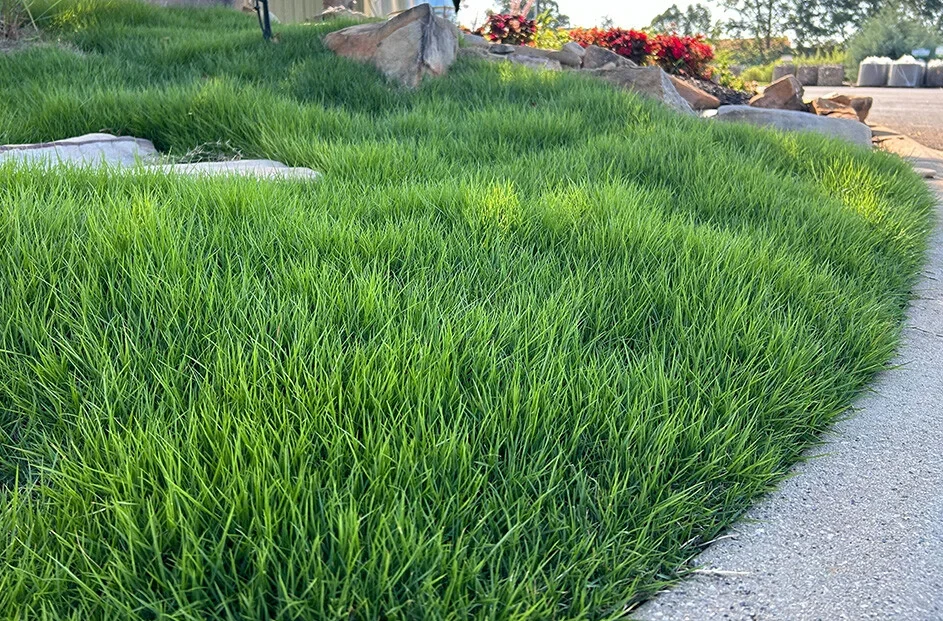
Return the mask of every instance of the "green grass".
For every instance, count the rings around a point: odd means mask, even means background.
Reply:
[[[268,157],[324,172],[318,183],[269,183],[0,167],[0,609],[15,619],[613,619],[684,571],[690,558],[775,481],[844,409],[893,352],[908,292],[921,266],[932,206],[929,194],[902,162],[813,137],[775,134],[675,116],[653,104],[576,76],[460,61],[445,78],[408,93],[384,83],[370,68],[326,54],[318,38],[331,26],[278,27],[280,43],[263,45],[252,17],[219,10],[165,10],[142,5],[76,3],[41,11],[50,44],[0,56],[0,143],[46,140],[100,130],[145,137],[177,156],[205,143],[227,141],[247,156]]]

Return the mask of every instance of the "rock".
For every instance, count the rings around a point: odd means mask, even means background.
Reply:
[[[814,86],[818,84],[819,66],[812,66],[804,65],[802,66],[798,66],[796,70],[796,78],[802,86]]]
[[[194,176],[239,176],[274,179],[295,179],[312,180],[320,177],[320,173],[308,168],[289,167],[280,162],[269,160],[236,160],[234,161],[212,162],[147,166],[141,170],[153,170],[166,173]]]
[[[764,109],[751,106],[721,106],[713,118],[730,122],[739,122],[786,131],[812,132],[844,140],[853,144],[870,148],[871,144],[871,130],[867,125],[855,120],[824,117],[797,111],[787,110]]]
[[[488,49],[489,53],[501,55],[511,54],[514,53],[516,46],[508,44],[491,44]]]
[[[773,66],[772,81],[775,82],[786,76],[796,74],[796,68],[795,64],[789,63],[784,63]]]
[[[718,108],[720,105],[720,100],[716,97],[697,87],[684,80],[678,78],[674,76],[670,76],[672,83],[680,95],[686,100],[693,110],[699,111]]]
[[[156,157],[158,153],[151,141],[125,136],[120,137],[102,133],[93,133],[54,142],[0,146],[0,162],[13,161],[28,163],[67,164],[82,166],[108,165],[113,166],[133,166],[140,162]]]
[[[929,179],[933,179],[936,175],[936,171],[929,168],[925,168],[915,167],[914,172],[919,176],[923,178]]]
[[[492,44],[483,37],[482,36],[469,33],[463,33],[463,39],[469,47],[486,49],[492,47]]]
[[[416,87],[426,75],[443,75],[458,55],[458,32],[455,26],[445,19],[434,15],[428,4],[421,4],[390,18],[387,22],[361,24],[327,34],[324,38],[325,45],[340,56],[372,63],[386,76],[409,87]]]
[[[159,154],[150,141],[131,137],[118,137],[108,134],[97,133],[51,142],[0,146],[0,162],[13,161],[24,163],[55,165],[63,164],[87,167],[104,166],[124,172],[159,172],[202,176],[217,175],[236,175],[269,178],[315,179],[321,174],[308,168],[292,168],[274,160],[244,160],[179,164],[154,164]]]
[[[565,44],[562,48],[563,51],[567,51],[576,55],[581,59],[585,56],[586,52],[585,48],[573,41],[572,41]]]
[[[625,67],[636,67],[637,65],[629,59],[621,56],[610,50],[594,45],[590,45],[585,50],[584,56],[582,58],[582,67],[585,69],[599,69],[604,68],[609,69]]]
[[[562,70],[562,66],[558,61],[543,57],[515,54],[504,56],[510,62],[528,67],[532,69],[541,69],[554,71],[558,71]]]
[[[873,98],[861,96],[848,96],[833,92],[826,95],[822,98],[842,105],[849,106],[856,112],[858,120],[864,123],[873,104]]]
[[[834,118],[846,118],[854,120],[860,120],[857,112],[850,105],[829,99],[821,98],[817,98],[810,102],[814,113],[821,116],[826,116]]]
[[[506,46],[514,48],[511,53],[517,56],[522,56],[537,57],[555,61],[564,66],[575,68],[580,68],[582,61],[580,57],[571,52],[562,50],[550,50],[525,46]]]
[[[315,22],[326,21],[334,19],[343,19],[364,20],[369,19],[367,15],[361,12],[353,10],[345,6],[334,6],[328,8],[310,20]]]
[[[844,79],[845,71],[843,65],[823,65],[818,67],[817,81],[817,85],[822,86],[842,86]]]
[[[766,108],[790,110],[806,110],[802,101],[803,89],[796,76],[788,75],[775,81],[765,88],[763,92],[750,99],[749,105],[760,108]]]
[[[689,104],[678,92],[666,73],[657,67],[647,66],[645,67],[625,67],[608,69],[604,68],[587,70],[586,73],[620,87],[660,101],[679,112],[691,115],[695,114]]]

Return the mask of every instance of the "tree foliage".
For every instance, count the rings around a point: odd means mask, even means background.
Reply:
[[[689,6],[683,11],[675,4],[653,19],[650,26],[653,30],[661,32],[676,32],[683,35],[708,34],[711,29],[711,11],[705,6],[698,3]]]
[[[561,13],[557,0],[531,0],[525,3],[518,0],[498,0],[497,5],[500,12],[506,14],[520,14],[532,19],[545,14],[549,16],[548,26],[554,28],[565,28],[570,26],[570,17]]]

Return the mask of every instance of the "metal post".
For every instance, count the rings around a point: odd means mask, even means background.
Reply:
[[[264,40],[269,41],[272,37],[271,24],[269,8],[269,0],[255,0],[255,9],[257,13]]]

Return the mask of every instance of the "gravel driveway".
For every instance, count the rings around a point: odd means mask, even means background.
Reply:
[[[887,126],[911,137],[921,144],[939,150],[943,150],[943,89],[871,88],[841,87],[805,87],[806,97],[817,97],[833,92],[874,97],[874,104],[867,120],[871,123]]]

